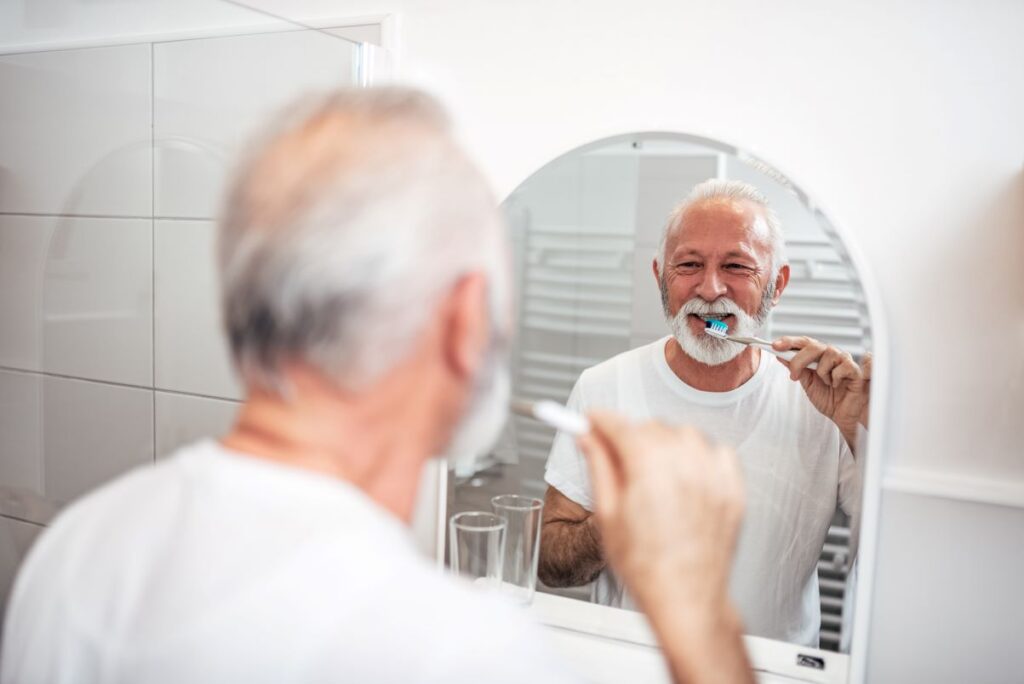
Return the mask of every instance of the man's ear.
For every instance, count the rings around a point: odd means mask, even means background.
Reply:
[[[652,259],[652,269],[656,282],[660,286],[660,275],[658,262],[657,258]]]
[[[475,376],[483,360],[484,353],[491,333],[488,300],[488,283],[484,274],[478,272],[468,274],[458,279],[449,293],[446,319],[443,323],[442,337],[443,353],[445,361],[456,375],[468,378]]]
[[[788,264],[784,264],[780,269],[775,281],[775,291],[772,303],[773,307],[777,304],[783,292],[787,286],[790,278],[790,268]]]

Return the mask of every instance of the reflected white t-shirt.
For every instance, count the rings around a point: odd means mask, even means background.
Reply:
[[[696,425],[714,441],[735,447],[741,461],[748,498],[729,588],[749,634],[817,647],[820,628],[820,605],[816,566],[837,505],[851,515],[859,504],[861,480],[853,455],[837,427],[813,407],[799,383],[790,380],[786,367],[764,352],[754,376],[740,387],[726,392],[700,392],[681,381],[669,367],[664,353],[669,338],[623,353],[583,372],[572,391],[568,406],[582,412],[597,408],[616,410],[638,420],[654,418],[674,424]],[[586,509],[594,510],[588,468],[572,437],[560,432],[554,440],[545,475],[546,482]],[[634,604],[611,570],[604,570],[594,585],[595,602],[634,609]]]
[[[38,541],[19,574],[11,598],[3,637],[2,678],[3,683],[66,682],[144,683],[259,682],[565,682],[545,649],[540,632],[521,610],[447,576],[417,553],[407,528],[356,488],[336,479],[228,451],[210,440],[183,449],[165,461],[127,474],[70,507]]]

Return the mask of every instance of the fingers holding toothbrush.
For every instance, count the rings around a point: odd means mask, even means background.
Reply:
[[[848,352],[809,337],[786,336],[773,341],[773,348],[778,351],[793,350],[797,353],[789,361],[779,360],[789,369],[791,379],[800,383],[812,404],[824,415],[835,422],[851,446],[856,443],[856,428],[858,423],[865,424],[869,392],[870,356],[867,360],[868,376]],[[816,368],[810,368],[811,364],[817,364]]]
[[[597,412],[589,414],[591,430],[578,439],[587,457],[594,489],[596,519],[608,561],[628,587],[656,631],[678,681],[753,681],[740,636],[741,626],[728,595],[728,577],[745,504],[740,464],[732,450],[711,445],[697,429],[671,426],[656,422],[635,423],[613,413]]]

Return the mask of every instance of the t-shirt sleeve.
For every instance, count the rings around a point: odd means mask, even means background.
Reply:
[[[861,448],[866,444],[866,432],[862,427],[858,427],[858,438],[860,458],[855,457],[845,439],[840,438],[839,475],[838,482],[838,499],[840,507],[844,512],[853,517],[859,513],[861,499],[863,476],[863,466],[862,462],[865,449]]]
[[[585,458],[578,448],[574,436],[559,430],[555,437],[547,463],[545,473],[545,481],[568,498],[589,510],[593,510],[592,487]],[[589,408],[585,400],[583,386],[586,375],[585,371],[577,381],[567,402],[568,409],[585,414]]]
[[[851,562],[856,558],[859,545],[864,466],[866,459],[867,431],[862,426],[858,426],[857,433],[857,457],[851,450],[845,439],[841,439],[841,450],[839,464],[838,502],[840,507],[850,518],[850,544],[849,551]]]

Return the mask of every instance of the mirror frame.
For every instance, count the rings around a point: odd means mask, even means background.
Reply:
[[[753,670],[817,682],[860,682],[865,681],[873,583],[876,560],[884,440],[888,410],[890,367],[890,339],[879,287],[852,233],[831,221],[811,196],[774,165],[738,147],[712,138],[671,131],[640,131],[607,136],[567,150],[550,159],[544,166],[567,156],[619,143],[648,140],[671,140],[700,145],[734,156],[765,174],[791,191],[815,218],[830,240],[840,244],[859,280],[870,325],[873,359],[868,438],[862,496],[856,596],[853,605],[853,629],[849,654],[800,647],[792,643],[744,635]],[[552,595],[544,595],[540,605],[531,606],[531,614],[544,625],[613,641],[658,647],[654,636],[642,615]],[[797,668],[795,656],[809,651],[825,655],[826,671],[816,671]],[[444,549],[447,501],[446,496],[439,504],[437,548]],[[541,170],[542,166],[520,180],[509,194],[502,197],[502,204],[527,180]],[[838,672],[840,665],[849,663],[844,672]],[[438,558],[439,567],[444,568],[444,558]],[[838,667],[828,668],[827,663],[834,663]]]

